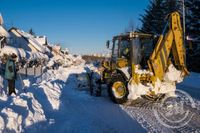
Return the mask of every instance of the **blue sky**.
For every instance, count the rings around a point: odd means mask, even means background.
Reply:
[[[13,26],[28,31],[31,27],[37,35],[46,35],[51,43],[61,43],[63,47],[67,47],[74,53],[83,54],[87,54],[99,52],[103,52],[106,48],[105,49],[105,44],[106,40],[111,39],[113,35],[115,35],[124,32],[126,27],[128,26],[131,19],[136,27],[140,26],[139,15],[143,13],[148,4],[149,0],[1,0],[0,7],[0,11],[4,19],[5,25],[9,26],[7,27]]]

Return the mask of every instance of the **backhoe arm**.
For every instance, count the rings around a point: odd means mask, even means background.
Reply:
[[[180,20],[180,16],[178,12],[174,12],[170,15],[169,19],[168,23],[167,23],[163,33],[159,38],[159,39],[153,52],[148,61],[148,65],[150,69],[150,71],[152,71],[155,77],[159,78],[162,81],[165,74],[170,63],[170,59],[169,57],[172,50],[172,53],[175,64],[175,67],[176,65],[178,69],[182,71],[183,76],[187,75],[189,73],[187,70],[185,60],[185,51],[183,42],[183,38],[181,25]],[[168,28],[168,32],[167,30]]]

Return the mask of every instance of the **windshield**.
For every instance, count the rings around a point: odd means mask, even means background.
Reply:
[[[114,40],[113,42],[113,46],[112,50],[113,48],[112,53],[112,60],[116,61],[115,60],[117,59],[118,55],[118,51],[119,47],[118,48],[119,42],[118,40]]]
[[[127,40],[122,40],[120,44],[119,57],[122,58],[128,58],[128,57],[130,53],[130,42]]]

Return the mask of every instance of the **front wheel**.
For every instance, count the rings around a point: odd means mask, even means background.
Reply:
[[[118,103],[116,104],[121,104],[126,102],[127,100],[128,92],[128,88],[127,90],[126,84],[122,77],[121,76],[117,76],[119,77],[114,78],[111,83],[109,89],[109,94],[113,102]]]

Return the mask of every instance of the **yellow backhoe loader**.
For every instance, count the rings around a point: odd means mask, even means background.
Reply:
[[[155,36],[150,34],[146,34],[134,32],[129,33],[116,36],[115,35],[111,41],[107,41],[107,47],[109,48],[112,41],[112,46],[111,47],[112,51],[110,60],[104,61],[102,64],[104,70],[102,73],[102,81],[109,85],[109,94],[114,102],[120,104],[125,102],[129,99],[136,99],[144,96],[150,99],[162,94],[165,94],[173,96],[175,95],[176,83],[182,81],[185,76],[189,74],[185,64],[186,59],[185,50],[183,42],[183,34],[181,25],[180,20],[180,16],[178,12],[173,12],[168,16],[168,20],[163,32],[160,36]]]

